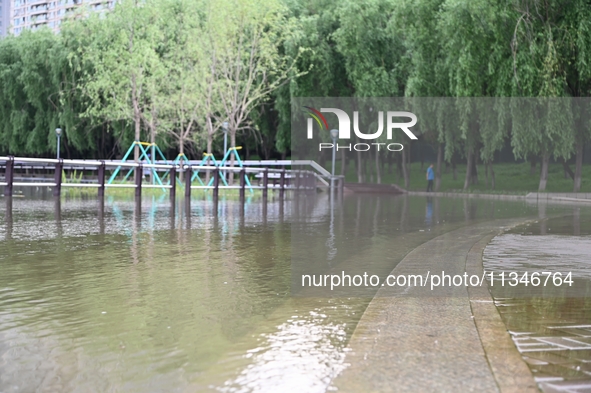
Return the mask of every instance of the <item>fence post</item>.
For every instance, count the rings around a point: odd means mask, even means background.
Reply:
[[[135,173],[135,197],[137,198],[141,198],[142,190],[143,171],[142,164],[138,164],[134,171]]]
[[[171,188],[170,189],[170,199],[174,201],[176,197],[176,165],[175,167],[173,163],[173,167],[170,170],[169,175]]]
[[[101,165],[98,166],[98,182],[99,186],[98,191],[98,195],[99,199],[104,197],[105,189],[105,163],[106,162],[102,161]]]
[[[6,162],[5,180],[7,184],[5,187],[4,195],[7,196],[12,196],[13,194],[13,190],[14,168],[14,158],[13,156],[9,156],[7,161]]]
[[[268,195],[268,169],[267,167],[263,173],[263,198],[265,198],[266,199]]]
[[[215,168],[213,172],[214,180],[214,184],[213,196],[216,201],[219,195],[219,181],[220,173],[219,168]]]
[[[192,170],[192,166],[188,165],[185,171],[185,197],[190,199],[191,195],[191,186]]]
[[[60,158],[58,163],[55,164],[54,182],[56,184],[53,190],[53,196],[58,198],[61,194],[62,173],[63,167],[63,159]]]
[[[246,175],[245,168],[241,169],[239,173],[240,179],[240,188],[239,193],[240,199],[243,203],[245,196],[245,195]]]
[[[284,169],[282,169],[280,179],[280,198],[282,198],[284,197],[285,187],[285,174],[286,170]]]

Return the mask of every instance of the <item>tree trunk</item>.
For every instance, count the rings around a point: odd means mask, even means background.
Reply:
[[[478,183],[478,179],[477,160],[477,155],[475,154],[473,154],[472,164],[471,177],[470,181],[471,185],[477,185]]]
[[[181,171],[180,169],[178,173],[179,175],[179,181],[182,183],[180,184],[184,184],[183,179],[184,179],[183,175],[184,173],[182,170],[182,165],[183,161],[182,157],[184,156],[184,140],[182,137],[179,141],[179,154],[181,157],[182,158],[178,161],[181,165]],[[174,184],[172,183],[173,179],[171,179],[171,185]]]
[[[135,114],[134,117],[134,125],[135,127],[134,140],[139,142],[141,137],[140,133],[141,129],[141,120],[139,116],[139,114]],[[139,150],[139,146],[136,144],[134,148],[134,160],[136,163],[139,162],[139,157],[140,153]]]
[[[356,153],[357,159],[357,169],[358,183],[362,183],[364,182],[363,169],[361,152],[357,151]]]
[[[231,130],[230,133],[230,148],[235,148],[236,146],[236,130]],[[229,172],[228,171],[227,176],[228,185],[233,185],[234,181],[234,172]],[[235,155],[236,150],[234,149],[233,149],[230,154],[230,162],[229,166],[233,168],[234,167]]]
[[[207,150],[208,158],[205,162],[208,167],[210,164],[209,155],[212,154],[213,137],[213,133],[210,131],[212,131],[210,127],[210,119],[208,119],[208,125],[207,146]],[[205,185],[209,184],[210,179],[211,175],[211,171],[206,169],[205,174]]]
[[[381,184],[381,170],[379,156],[377,149],[375,152],[375,156],[376,174],[376,180],[377,184]]]
[[[583,143],[578,143],[576,147],[576,160],[574,178],[574,185],[573,192],[578,192],[580,191],[582,175],[583,152]]]
[[[487,189],[488,187],[488,180],[489,164],[487,161],[485,164],[485,185]]]
[[[398,183],[403,177],[402,166],[402,162],[403,156],[399,154],[395,156],[397,172],[398,176]]]
[[[435,192],[439,191],[440,187],[441,179],[441,170],[443,155],[443,149],[442,144],[439,144],[438,149],[437,160],[437,164],[435,178]]]
[[[540,174],[539,191],[545,191],[547,182],[548,172],[549,155],[548,153],[544,153],[542,157],[542,161],[541,170]]]
[[[371,151],[370,150],[369,154],[365,160],[365,167],[366,178],[369,179],[369,183],[374,183],[374,171],[371,169],[373,165],[371,157],[372,157]]]
[[[134,137],[134,141],[139,142],[141,137],[140,133],[141,131],[141,112],[139,106],[139,99],[137,96],[137,89],[135,75],[132,75],[132,101],[134,122],[135,130]],[[134,160],[137,164],[139,161],[139,146],[135,143],[134,152]],[[139,172],[135,171],[136,175]]]
[[[573,172],[566,161],[567,160],[563,158],[563,162],[562,162],[565,178],[566,178],[570,177],[573,181],[575,176]]]
[[[409,172],[407,168],[407,165],[406,160],[407,162],[406,154],[406,150],[404,147],[402,150],[402,171],[404,179],[405,189],[408,190],[409,188]]]
[[[408,160],[407,171],[407,175],[410,179],[411,171],[411,146],[409,143],[408,148],[408,155],[407,153]]]
[[[495,178],[494,167],[493,169],[493,165],[492,161],[489,165],[491,176],[491,189],[494,190],[496,185]]]
[[[388,174],[390,174],[390,176],[393,172],[392,170],[394,158],[394,153],[389,151],[387,154],[388,160]]]
[[[530,175],[535,175],[536,173],[537,157],[535,156],[531,156],[530,159]]]
[[[155,164],[155,157],[156,159],[155,150],[155,126],[153,122],[153,120],[151,120],[150,125],[150,140],[151,144],[150,149],[150,161]],[[155,184],[155,182],[154,169],[150,169],[150,184]]]
[[[472,177],[472,174],[471,174],[473,166],[473,155],[472,150],[469,150],[467,158],[465,181],[463,189],[467,190],[470,184],[470,181]]]

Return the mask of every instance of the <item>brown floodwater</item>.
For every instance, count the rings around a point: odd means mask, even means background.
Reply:
[[[102,211],[94,199],[15,198],[0,211],[0,392],[81,392],[85,391],[180,392],[208,391],[227,392],[323,392],[331,389],[331,380],[346,367],[347,343],[373,294],[310,297],[293,291],[292,260],[306,252],[321,269],[332,269],[357,257],[361,266],[384,276],[414,247],[447,231],[487,220],[522,217],[526,219],[573,215],[573,206],[549,206],[543,210],[527,203],[468,199],[353,195],[335,199],[333,206],[325,193],[264,202],[251,196],[243,207],[235,198],[222,197],[216,210],[211,199],[194,197],[189,207],[179,198],[172,209],[167,197],[144,196],[139,210],[131,199],[107,197]],[[573,322],[590,315],[586,297],[569,304]],[[558,297],[543,315],[564,310]],[[586,221],[579,215],[579,236],[583,236]],[[523,304],[525,319],[537,316]],[[371,258],[367,255],[385,255],[381,258]],[[571,266],[585,272],[584,266]]]

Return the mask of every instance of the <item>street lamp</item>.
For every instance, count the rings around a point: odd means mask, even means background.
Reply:
[[[336,145],[339,132],[337,129],[332,129],[330,132],[331,137],[333,142],[332,157],[332,172],[331,183],[331,187],[332,189],[334,185],[335,167],[336,146]]]
[[[222,128],[224,135],[224,158],[225,158],[227,151],[227,143],[228,125],[229,125],[227,121],[222,123]]]
[[[61,158],[60,157],[60,140],[62,132],[62,129],[60,128],[56,128],[55,131],[57,138],[57,159]]]

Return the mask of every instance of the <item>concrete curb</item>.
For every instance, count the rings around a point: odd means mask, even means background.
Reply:
[[[467,193],[441,192],[408,191],[407,191],[406,195],[437,197],[453,197],[476,198],[486,199],[509,200],[524,200],[530,202],[538,202],[549,203],[570,202],[587,204],[591,202],[591,193],[543,193],[531,192],[526,195],[491,194]]]
[[[408,191],[407,194],[410,195],[422,196],[441,197],[453,197],[476,198],[490,199],[509,200],[525,200],[527,195],[516,195],[494,194],[463,193],[441,192]]]
[[[468,291],[475,324],[487,359],[494,378],[501,393],[540,392],[529,368],[523,360],[514,344],[498,311],[487,287],[468,287]],[[466,261],[466,272],[470,275],[474,274],[479,276],[483,275],[483,262],[482,255],[486,246],[497,234],[492,234],[484,237],[473,246],[468,253]]]

